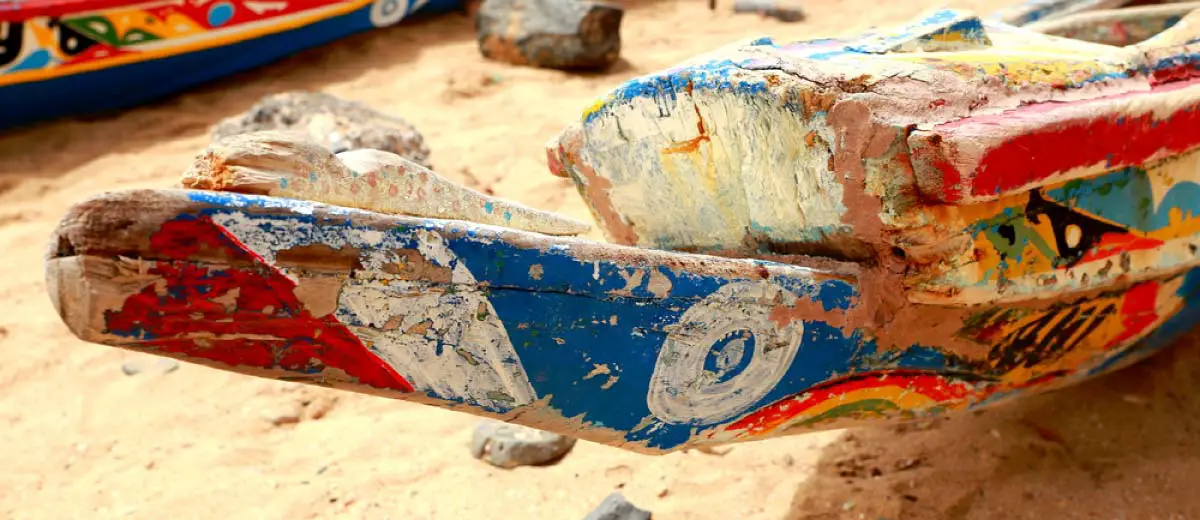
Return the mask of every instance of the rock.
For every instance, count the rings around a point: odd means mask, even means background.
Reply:
[[[340,397],[331,391],[300,387],[288,387],[298,394],[284,399],[274,400],[267,408],[262,411],[262,417],[274,426],[294,425],[304,421],[315,421],[323,418],[337,406]]]
[[[761,15],[775,18],[785,22],[798,22],[805,20],[805,15],[803,11],[799,6],[795,4],[795,0],[734,0],[734,13],[757,13]]]
[[[630,502],[619,492],[614,492],[606,497],[599,506],[586,516],[583,520],[651,520],[653,515],[649,512],[638,508]]]
[[[172,372],[178,369],[179,365],[178,361],[170,358],[156,357],[155,359],[147,358],[137,358],[124,361],[121,366],[122,372],[129,377],[147,371],[152,367],[160,373],[165,374]]]
[[[618,6],[582,0],[484,0],[476,17],[478,42],[482,55],[490,59],[521,65],[567,70],[574,69],[604,69],[615,63],[620,55],[620,26],[624,11]]]
[[[473,456],[495,466],[508,469],[520,466],[533,466],[549,464],[562,458],[574,446],[576,439],[518,425],[492,421],[484,421],[475,428],[471,446]]]
[[[213,127],[212,136],[214,141],[233,135],[269,130],[297,132],[306,135],[334,153],[365,148],[391,152],[427,168],[432,168],[429,161],[430,152],[421,134],[407,121],[399,117],[384,114],[360,102],[345,100],[323,92],[292,91],[264,97],[244,114],[225,119]]]

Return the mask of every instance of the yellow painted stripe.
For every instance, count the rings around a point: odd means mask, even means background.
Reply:
[[[873,399],[881,399],[891,402],[903,410],[922,410],[938,405],[934,399],[907,388],[895,386],[884,386],[880,387],[866,388],[847,392],[837,397],[832,397],[807,409],[800,414],[780,424],[779,428],[817,416],[835,408],[861,401]]]
[[[344,3],[309,13],[298,13],[292,17],[287,17],[276,20],[263,20],[263,22],[275,22],[227,34],[216,34],[211,38],[200,39],[177,46],[156,48],[152,50],[121,55],[113,58],[42,69],[28,70],[0,75],[0,87],[13,84],[44,80],[103,69],[133,63],[169,57],[237,43],[262,36],[281,32],[349,13],[372,3],[372,0],[351,0]]]

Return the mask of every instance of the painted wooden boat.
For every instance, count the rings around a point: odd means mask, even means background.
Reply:
[[[731,46],[666,71],[631,80],[599,100],[547,147],[551,171],[573,179],[612,244],[580,240],[571,221],[448,185],[427,170],[374,150],[331,155],[315,145],[268,134],[244,136],[209,148],[184,177],[184,189],[108,193],[77,204],[56,232],[46,271],[51,294],[68,327],[83,340],[180,358],[228,370],[420,402],[649,453],[969,410],[1068,385],[1134,362],[1167,345],[1200,319],[1200,48],[1195,11],[1150,38],[1122,47],[1058,37],[956,11],[938,11],[909,25],[855,38],[779,44],[767,38]]]
[[[124,109],[169,95],[202,83],[265,64],[357,32],[392,25],[414,14],[442,12],[455,8],[459,0],[20,0],[0,4],[0,129],[65,116]]]

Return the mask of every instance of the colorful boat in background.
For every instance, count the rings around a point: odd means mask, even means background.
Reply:
[[[430,14],[454,10],[458,0],[18,0],[0,5],[0,130],[70,115],[88,114],[132,107],[222,77],[259,66],[354,33],[392,25],[417,13]]]

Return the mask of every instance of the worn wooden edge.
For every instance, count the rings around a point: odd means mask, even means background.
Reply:
[[[304,384],[413,403],[531,427],[648,455],[663,455],[690,447],[686,445],[667,449],[651,448],[645,444],[624,440],[624,433],[574,418],[567,418],[548,405],[549,395],[507,412],[499,413],[462,403],[440,399],[418,392],[405,392],[363,384],[338,370],[328,368],[320,373],[306,374],[275,368],[267,368],[249,365],[234,365],[199,356],[191,356],[178,352],[165,352],[148,343],[104,333],[100,323],[107,308],[102,305],[103,301],[123,301],[121,296],[135,292],[148,283],[154,283],[155,276],[129,277],[129,282],[103,280],[91,273],[102,271],[114,272],[121,271],[144,272],[151,262],[138,259],[113,259],[83,255],[47,260],[46,279],[50,298],[69,330],[81,340],[131,351],[166,357],[216,370],[271,380]]]
[[[181,215],[198,215],[207,210],[226,210],[255,215],[285,215],[302,216],[327,224],[349,223],[357,227],[388,229],[403,227],[428,229],[448,239],[465,238],[480,241],[502,243],[524,249],[536,249],[549,254],[568,253],[579,262],[610,262],[620,267],[639,268],[661,268],[714,276],[755,279],[776,277],[853,281],[861,274],[858,266],[851,263],[825,264],[816,268],[745,258],[736,258],[650,249],[592,241],[574,237],[561,237],[470,222],[389,215],[313,202],[262,196],[177,189],[143,189],[101,193],[72,205],[53,234],[53,246],[47,258],[59,258],[82,254],[109,257],[121,256],[160,260],[163,256],[150,245],[149,238],[164,223]],[[199,250],[192,260],[230,262],[225,256]]]
[[[1037,21],[1048,21],[1091,10],[1116,8],[1128,2],[1128,0],[1026,0],[1017,4],[996,11],[988,18],[1014,25],[1022,26]]]
[[[912,132],[907,140],[912,150],[915,177],[921,194],[939,203],[966,204],[983,202],[1058,182],[1097,175],[1123,167],[1138,165],[1200,148],[1200,78],[1167,84],[1152,89],[1064,103],[1040,103],[993,115],[976,116]]]
[[[1200,236],[1189,236],[1168,241],[1158,248],[1128,252],[1122,257],[1090,262],[1059,272],[1031,274],[1002,282],[992,281],[982,285],[965,285],[955,282],[962,271],[955,270],[937,279],[926,280],[915,277],[909,280],[908,300],[918,304],[963,306],[981,303],[1002,305],[1037,299],[1050,299],[1072,297],[1098,290],[1106,291],[1128,286],[1144,281],[1169,277],[1200,266]],[[1156,261],[1164,256],[1185,259],[1176,262],[1165,264]],[[1140,269],[1130,267],[1134,263],[1153,267]]]
[[[1200,2],[1188,1],[1175,1],[1170,3],[1111,8],[1088,11],[1078,12],[1054,18],[1034,21],[1024,25],[1024,28],[1048,34],[1058,35],[1082,28],[1100,26],[1117,23],[1165,19],[1175,16],[1183,15],[1200,8]]]
[[[160,352],[143,341],[134,340],[107,333],[102,322],[108,308],[101,304],[104,300],[123,301],[125,297],[142,289],[145,285],[153,283],[158,277],[147,274],[129,276],[129,273],[145,273],[150,263],[140,259],[121,258],[113,259],[81,255],[68,257],[47,259],[45,277],[51,302],[66,326],[76,337],[84,341],[139,352],[168,357],[211,368],[268,379],[299,382],[393,398],[403,393],[355,384],[335,373],[303,375],[280,369],[271,369],[246,365],[234,366],[207,358]],[[105,282],[98,282],[97,271],[109,273],[111,277],[105,278]]]

